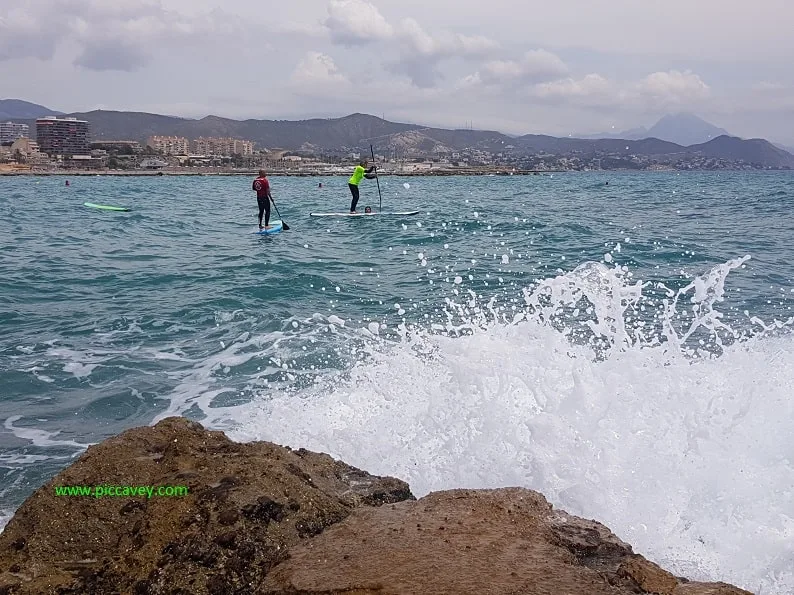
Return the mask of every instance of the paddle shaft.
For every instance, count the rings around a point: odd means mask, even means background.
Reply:
[[[376,181],[378,189],[379,197],[379,212],[382,212],[382,197],[381,190],[379,184],[379,180],[378,178],[377,167],[375,171],[376,175]],[[372,157],[373,165],[376,165],[375,162],[374,150],[372,144],[371,146],[371,153]]]
[[[272,203],[275,208],[278,215],[281,220],[282,224],[282,228],[284,231],[288,231],[290,229],[288,225],[284,221],[281,217],[280,213],[276,204],[273,200]]]

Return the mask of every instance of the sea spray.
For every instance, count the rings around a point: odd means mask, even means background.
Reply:
[[[395,475],[408,480],[417,496],[438,489],[519,485],[542,491],[554,504],[577,514],[602,520],[642,553],[682,575],[704,580],[727,580],[762,593],[783,593],[792,586],[794,474],[792,428],[794,417],[794,349],[785,322],[769,326],[770,331],[735,330],[720,321],[718,307],[727,276],[746,260],[741,258],[718,266],[677,289],[629,280],[625,270],[588,263],[568,273],[539,282],[524,292],[524,305],[514,310],[500,306],[492,295],[481,305],[475,291],[465,292],[465,299],[446,301],[433,329],[400,322],[393,333],[355,334],[347,321],[348,341],[361,342],[358,363],[295,394],[264,391],[259,399],[235,409],[205,411],[215,425],[227,428],[236,439],[263,439],[325,451],[372,472]],[[697,328],[713,339],[698,338]],[[643,295],[642,289],[652,289],[653,298]]]

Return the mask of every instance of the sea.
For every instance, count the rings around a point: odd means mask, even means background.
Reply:
[[[319,219],[308,214],[350,209],[345,177],[272,177],[275,204],[291,230],[265,236],[255,234],[258,216],[250,178],[242,176],[0,177],[0,510],[4,523],[26,498],[93,444],[132,427],[152,424],[169,416],[186,416],[239,441],[266,440],[328,453],[368,472],[406,479],[417,498],[435,490],[519,486],[541,491],[555,507],[603,522],[644,556],[690,580],[725,580],[758,594],[791,594],[794,586],[794,172],[551,172],[531,176],[390,177],[363,183],[359,210],[419,210],[417,215]],[[110,212],[84,207],[85,202],[128,207],[130,212]]]

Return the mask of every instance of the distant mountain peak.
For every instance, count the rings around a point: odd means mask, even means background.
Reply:
[[[721,136],[733,136],[727,131],[712,124],[689,112],[679,112],[664,115],[649,129],[638,127],[616,133],[591,134],[578,136],[579,138],[594,139],[613,139],[640,140],[646,138],[655,138],[684,146],[704,143]]]
[[[685,112],[673,114],[668,114],[664,116],[646,132],[649,136],[686,146],[704,143],[721,136],[732,136],[729,132],[712,124],[693,114]]]

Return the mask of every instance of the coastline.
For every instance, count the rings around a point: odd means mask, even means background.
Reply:
[[[258,170],[229,170],[213,168],[192,168],[188,169],[148,170],[20,170],[6,171],[0,170],[0,177],[29,176],[115,176],[119,177],[136,176],[241,176],[249,177],[257,175]],[[379,176],[415,177],[420,176],[478,176],[497,175],[501,176],[518,175],[539,175],[551,173],[562,173],[569,170],[509,170],[494,168],[481,169],[467,168],[467,169],[416,171],[389,171],[379,172]],[[350,172],[321,170],[307,171],[271,170],[266,169],[268,176],[275,177],[279,176],[288,177],[349,177]]]

